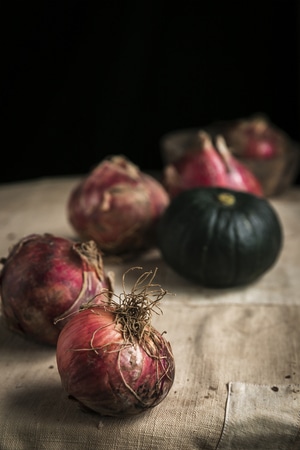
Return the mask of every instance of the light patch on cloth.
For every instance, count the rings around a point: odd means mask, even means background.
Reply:
[[[228,392],[223,431],[218,445],[216,450],[289,450],[299,448],[294,446],[299,439],[300,429],[300,385],[261,385],[249,384],[238,382],[232,382],[228,384]]]

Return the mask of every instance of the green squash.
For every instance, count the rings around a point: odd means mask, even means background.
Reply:
[[[199,187],[183,192],[173,199],[162,215],[157,230],[157,242],[163,258],[172,269],[182,276],[203,286],[218,288],[225,288],[248,284],[254,281],[271,268],[279,256],[283,243],[283,233],[281,224],[278,216],[271,204],[264,198],[248,193],[225,188],[211,187]]]

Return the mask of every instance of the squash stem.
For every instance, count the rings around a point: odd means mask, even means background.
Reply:
[[[218,200],[225,206],[231,206],[236,203],[235,202],[236,200],[234,195],[226,192],[223,192],[218,195]]]

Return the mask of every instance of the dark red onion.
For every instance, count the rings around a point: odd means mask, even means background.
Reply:
[[[162,289],[158,289],[152,282],[155,273],[146,287],[139,287],[141,281],[145,281],[152,272],[145,273],[137,282],[129,294],[123,293],[119,302],[110,301],[105,305],[88,305],[70,320],[62,330],[57,343],[57,365],[63,387],[70,397],[77,400],[81,406],[102,415],[122,417],[138,414],[158,405],[168,394],[174,381],[175,370],[174,359],[170,344],[151,324],[151,313],[165,293]]]
[[[69,221],[82,240],[93,239],[105,254],[113,254],[130,253],[150,246],[154,243],[155,235],[154,229],[159,218],[169,202],[169,197],[161,183],[151,176],[142,172],[139,168],[124,157],[119,155],[104,160],[75,187],[68,200],[67,211]]]
[[[112,279],[104,271],[101,253],[93,241],[78,243],[46,233],[42,235],[32,234],[21,239],[10,251],[8,257],[1,260],[3,265],[0,275],[0,291],[3,315],[7,325],[12,331],[46,344],[55,345],[61,328],[65,325],[68,319],[62,321],[58,320],[61,315],[68,316],[79,310],[81,304],[86,302],[102,290],[112,291]],[[102,300],[104,296],[97,296],[98,302]]]

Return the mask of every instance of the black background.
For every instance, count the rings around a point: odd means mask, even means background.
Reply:
[[[263,112],[278,126],[283,129],[295,140],[300,140],[299,112],[299,2],[286,0],[236,2],[230,6],[226,1],[185,1],[177,3],[161,1],[58,1],[40,1],[35,4],[28,2],[9,2],[1,11],[1,153],[2,157],[0,183],[49,176],[84,174],[109,154],[125,154],[144,170],[162,168],[159,140],[164,133],[178,128],[203,126],[217,120],[228,120]]]

